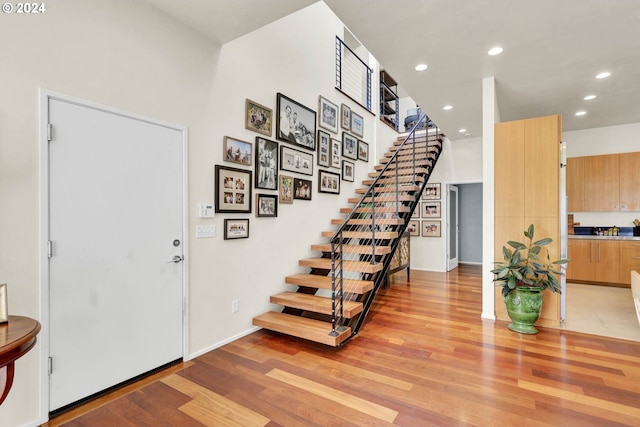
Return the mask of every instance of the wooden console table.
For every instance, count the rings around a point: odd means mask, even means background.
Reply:
[[[35,346],[36,342],[36,337],[41,327],[38,321],[27,317],[19,316],[9,316],[8,323],[0,324],[0,405],[4,402],[10,390],[13,383],[14,371],[14,362]]]

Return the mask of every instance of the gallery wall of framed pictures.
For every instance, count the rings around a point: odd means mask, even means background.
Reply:
[[[346,103],[337,103],[325,96],[318,95],[317,111],[279,91],[275,96],[275,108],[264,102],[246,98],[243,112],[245,129],[258,134],[253,141],[226,135],[222,140],[223,162],[230,165],[215,164],[215,212],[225,214],[252,213],[255,208],[255,218],[277,218],[278,206],[293,204],[295,200],[312,200],[314,191],[325,194],[340,194],[341,181],[354,182],[358,161],[369,162],[369,144],[361,139],[365,136],[365,118]],[[249,237],[249,218],[224,218],[224,240],[244,239]],[[314,172],[314,165],[318,166],[318,172]],[[268,193],[257,193],[259,189]]]

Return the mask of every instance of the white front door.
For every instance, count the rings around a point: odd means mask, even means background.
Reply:
[[[48,121],[53,125],[52,140],[49,144],[49,239],[51,243],[51,256],[49,260],[49,351],[51,366],[49,411],[54,410],[182,357],[183,353],[183,191],[183,131],[101,108],[50,97],[48,101]]]
[[[458,266],[459,240],[459,228],[458,187],[453,185],[448,185],[448,196],[447,200],[448,218],[447,222],[448,228],[448,233],[447,244],[448,250],[447,271],[451,271]]]

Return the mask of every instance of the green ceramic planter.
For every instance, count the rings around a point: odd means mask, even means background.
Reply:
[[[507,327],[513,331],[525,334],[537,334],[539,331],[534,327],[534,323],[539,319],[543,301],[543,288],[517,288],[512,290],[505,298],[505,302],[508,314],[512,321]]]

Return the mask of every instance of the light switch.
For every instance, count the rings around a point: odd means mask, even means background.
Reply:
[[[214,218],[215,215],[214,210],[214,206],[211,204],[200,204],[199,209],[199,217],[202,218]]]
[[[197,225],[196,228],[196,238],[210,238],[215,237],[215,225]]]

